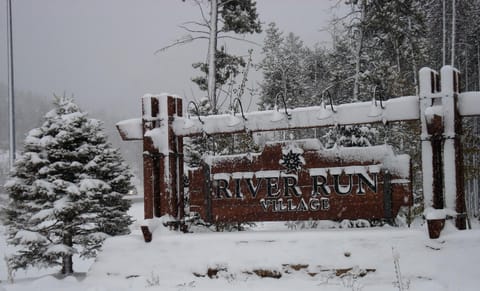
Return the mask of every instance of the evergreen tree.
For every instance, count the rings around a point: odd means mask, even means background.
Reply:
[[[327,132],[323,138],[325,140],[325,144],[326,148],[331,148],[336,146],[349,147],[367,147],[376,144],[376,140],[378,136],[378,132],[375,127],[373,127],[367,124],[368,125],[357,126],[351,125],[341,126],[335,127]]]
[[[194,68],[198,68],[205,74],[201,76],[193,78],[193,81],[200,86],[200,89],[206,91],[214,114],[218,112],[221,102],[219,100],[222,92],[221,86],[225,84],[225,73],[232,74],[234,78],[245,64],[243,57],[231,55],[227,52],[223,44],[219,50],[217,44],[220,39],[230,39],[244,41],[248,40],[234,36],[239,33],[243,35],[257,33],[261,33],[261,24],[258,18],[256,7],[256,2],[253,0],[212,0],[206,1],[192,0],[198,7],[203,20],[199,21],[191,21],[184,23],[181,27],[189,33],[193,33],[194,35],[189,34],[177,40],[173,43],[157,51],[163,51],[169,48],[178,45],[182,45],[200,39],[208,39],[209,43],[205,62],[192,64]],[[208,9],[210,18],[207,18],[205,11]],[[216,77],[220,77],[219,81]]]
[[[333,48],[327,54],[326,61],[327,71],[325,77],[327,85],[322,89],[328,89],[328,92],[331,96],[335,104],[342,104],[352,102],[353,84],[354,84],[353,80],[355,68],[355,63],[354,52],[351,38],[345,34],[341,33],[337,33],[334,37],[334,41]],[[325,100],[326,103],[329,100]]]
[[[246,63],[243,57],[236,56],[228,54],[224,45],[216,53],[215,59],[216,65],[216,88],[223,92],[222,86],[226,85],[237,77],[246,66]],[[192,64],[192,68],[198,69],[206,75],[203,75],[192,78],[192,81],[199,86],[200,90],[204,91],[208,91],[208,81],[207,77],[209,73],[209,67],[207,63],[200,62]],[[214,111],[215,107],[211,106],[211,110]]]
[[[210,140],[208,136],[205,133],[204,135],[186,138],[184,144],[186,156],[185,160],[188,165],[192,167],[196,167],[200,166],[202,158],[204,154],[212,152],[212,148]],[[211,111],[211,107],[208,97],[203,97],[205,98],[200,99],[197,105],[197,108],[189,107],[186,109],[189,110],[188,114],[193,118],[197,118],[197,115],[203,116],[208,115]],[[198,108],[198,112],[196,111]]]
[[[281,56],[281,46],[284,40],[282,32],[278,28],[275,23],[270,23],[265,31],[266,35],[262,52],[264,56],[258,67],[263,71],[263,81],[260,86],[261,88],[260,100],[259,105],[260,109],[265,109],[272,108],[274,104],[276,95],[282,92],[283,84],[282,74],[278,69],[279,65],[278,60]]]
[[[270,23],[266,31],[266,36],[264,42],[263,52],[265,56],[258,67],[263,70],[264,80],[260,85],[261,89],[261,93],[259,105],[261,109],[269,109],[273,108],[276,102],[279,103],[281,99],[277,100],[277,98],[284,98],[288,106],[294,107],[310,105],[310,99],[311,89],[311,77],[312,79],[311,69],[315,70],[314,64],[308,62],[312,52],[306,48],[298,36],[290,32],[285,38],[274,23]]]
[[[192,64],[195,69],[199,69],[203,75],[192,78],[193,82],[199,86],[200,90],[206,92],[207,101],[203,97],[199,106],[209,110],[199,113],[202,115],[217,114],[222,106],[230,97],[230,107],[232,103],[232,95],[241,98],[244,91],[244,80],[238,89],[235,89],[236,77],[243,74],[245,80],[251,61],[245,61],[244,57],[230,54],[227,50],[227,46],[223,43],[219,49],[217,43],[222,39],[248,41],[235,36],[239,34],[243,35],[261,32],[261,24],[259,20],[255,0],[212,0],[206,1],[192,0],[198,7],[202,17],[202,21],[191,21],[184,23],[181,27],[194,35],[188,35],[159,50],[161,51],[177,45],[181,45],[199,39],[209,39],[206,61]],[[187,163],[192,166],[196,166],[200,161],[201,156],[209,151],[217,153],[225,151],[224,137],[203,137],[193,137],[186,140],[185,146],[187,154]],[[210,11],[208,19],[206,11]]]
[[[416,77],[419,66],[426,59],[426,39],[425,30],[426,24],[421,1],[414,0],[394,1],[370,0],[352,0],[346,2],[352,6],[351,16],[345,23],[345,31],[348,37],[354,40],[352,51],[354,52],[354,68],[352,76],[354,80],[352,91],[354,101],[360,100],[365,101],[370,100],[374,87],[386,100],[392,96],[403,96],[415,93]]]
[[[72,254],[78,254],[84,257],[93,257],[99,249],[104,239],[112,235],[128,234],[131,219],[126,213],[131,203],[123,197],[133,188],[130,183],[131,173],[120,157],[118,150],[112,148],[102,131],[100,121],[88,118],[69,97],[56,97],[55,108],[45,115],[45,120],[41,127],[31,130],[25,140],[24,151],[15,163],[11,178],[5,185],[10,198],[9,204],[6,208],[6,223],[8,231],[8,242],[19,247],[18,252],[9,258],[9,263],[13,269],[26,268],[30,266],[47,267],[61,265],[63,274],[69,274],[73,272]]]

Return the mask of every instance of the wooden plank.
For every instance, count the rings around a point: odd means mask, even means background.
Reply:
[[[245,132],[243,131],[252,132],[282,130],[302,128],[314,128],[338,125],[344,125],[411,120],[419,119],[419,98],[416,96],[405,96],[403,97],[393,98],[383,102],[383,110],[379,101],[376,102],[376,106],[370,101],[333,106],[334,112],[331,110],[331,106],[317,106],[288,109],[289,119],[285,113],[285,109],[261,111],[245,113],[246,121],[238,113],[235,117],[230,114],[225,114],[200,117],[201,121],[196,117],[186,118],[176,116],[173,123],[175,134],[181,136],[188,136],[197,135],[203,133],[211,134]]]
[[[457,104],[459,112],[461,116],[471,116],[480,115],[480,92],[465,92],[458,95],[458,102]]]

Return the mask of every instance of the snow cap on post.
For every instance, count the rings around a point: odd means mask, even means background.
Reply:
[[[435,70],[432,69],[427,67],[424,67],[420,69],[419,74],[419,93],[422,99],[426,97],[437,91],[437,86],[438,86],[437,82],[438,74]]]
[[[151,138],[154,147],[161,153],[165,155],[168,155],[170,151],[169,144],[169,125],[173,120],[173,116],[182,116],[181,107],[179,110],[177,103],[180,104],[181,97],[172,95],[172,94],[163,93],[158,95],[146,94],[143,98],[143,106],[144,110],[143,115],[144,122],[150,122],[152,126],[146,127],[144,135],[147,137]],[[169,98],[175,100],[173,105],[169,103]]]
[[[441,69],[441,91],[444,92],[448,92],[459,93],[459,71],[455,68],[451,66],[443,66]]]

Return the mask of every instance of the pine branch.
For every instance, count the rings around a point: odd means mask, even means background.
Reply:
[[[224,1],[217,6],[221,7],[224,6],[229,3],[234,1],[236,0],[227,0],[229,1]]]

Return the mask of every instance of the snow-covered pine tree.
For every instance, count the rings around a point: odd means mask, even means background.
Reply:
[[[185,138],[185,144],[184,144],[186,156],[185,155],[185,160],[188,165],[192,167],[197,167],[201,164],[201,160],[204,154],[212,151],[211,142],[206,134],[199,136]],[[211,111],[211,107],[209,99],[207,97],[203,97],[197,104],[197,108],[189,107],[187,108],[189,115],[193,118],[197,118],[197,114],[201,116],[208,115]],[[198,109],[198,112],[195,111]]]
[[[128,233],[131,219],[126,213],[130,206],[130,201],[123,198],[132,188],[130,181],[132,175],[117,150],[112,148],[101,129],[101,123],[97,120],[87,118],[87,114],[82,112],[72,98],[64,97],[56,97],[55,108],[46,114],[43,126],[31,130],[26,137],[23,152],[14,165],[11,178],[5,186],[10,198],[6,210],[7,239],[9,243],[19,247],[18,251],[8,259],[12,269],[26,268],[30,266],[43,267],[62,266],[62,273],[67,274],[73,273],[72,254],[78,254],[84,257],[94,257],[107,236]]]
[[[426,58],[425,21],[422,12],[422,7],[417,0],[394,1],[362,0],[348,1],[352,8],[352,12],[345,22],[345,32],[349,39],[354,39],[355,69],[352,75],[355,81],[353,89],[353,100],[367,101],[371,99],[373,88],[377,86],[377,92],[381,92],[387,98],[415,93],[416,75],[419,68]]]
[[[365,147],[377,144],[375,143],[378,136],[378,132],[375,128],[368,124],[359,126],[357,125],[350,125],[334,127],[327,131],[323,138],[326,148],[331,148],[336,146],[349,147]]]
[[[312,52],[306,48],[300,38],[292,33],[288,34],[284,37],[282,32],[278,29],[275,23],[270,23],[266,31],[266,35],[263,49],[264,59],[260,62],[259,67],[263,72],[264,81],[260,84],[261,90],[261,94],[259,104],[260,109],[270,109],[274,107],[277,97],[281,95],[285,100],[288,106],[293,107],[310,105],[311,98],[311,90],[308,90],[311,85],[311,70],[316,64],[306,62],[311,59]],[[279,98],[277,106],[283,106]]]

